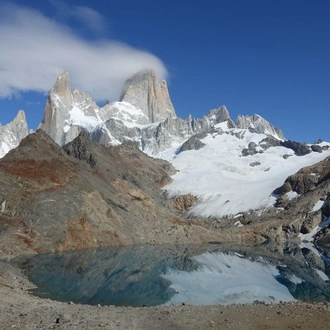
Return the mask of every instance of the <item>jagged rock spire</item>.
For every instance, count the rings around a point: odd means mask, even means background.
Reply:
[[[55,142],[61,145],[65,142],[63,141],[64,131],[64,121],[68,116],[69,112],[72,108],[72,98],[69,75],[66,71],[59,75],[52,89],[51,89],[47,98],[45,110],[43,119],[39,127],[45,131]]]
[[[285,138],[281,130],[281,129],[275,127],[269,122],[259,115],[257,114],[252,115],[254,116],[238,116],[236,123],[237,128],[247,129],[251,129],[257,133],[261,133],[263,134],[270,135],[280,140],[285,140]]]
[[[176,116],[175,110],[171,101],[168,90],[166,81],[164,80],[160,82],[159,81],[155,72],[151,69],[147,69],[139,72],[125,82],[123,90],[120,99],[121,102],[128,102],[137,108],[141,109],[148,119],[150,123],[162,121],[169,117],[175,118]]]
[[[62,145],[72,140],[78,135],[82,128],[69,122],[70,116],[70,112],[75,109],[81,112],[81,114],[89,118],[98,119],[98,114],[99,108],[87,93],[80,93],[77,88],[72,92],[71,90],[69,73],[66,71],[59,75],[53,87],[50,91],[47,100],[43,119],[39,127],[45,131],[57,144]]]
[[[22,139],[28,135],[28,126],[26,120],[25,112],[23,110],[19,110],[16,116],[13,121],[3,126],[0,123],[0,158],[1,158],[12,149],[18,146]]]

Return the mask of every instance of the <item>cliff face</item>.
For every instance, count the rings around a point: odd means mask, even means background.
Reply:
[[[100,120],[99,112],[99,108],[89,95],[86,93],[80,93],[76,88],[72,93],[71,89],[69,73],[65,72],[59,75],[53,87],[50,91],[47,98],[43,119],[39,126],[39,128],[45,131],[57,144],[62,145],[74,139],[88,125],[97,125]],[[82,117],[84,120],[80,121]]]
[[[140,72],[139,72],[125,82],[121,97],[120,98],[120,102],[127,102],[131,104],[135,107],[142,110],[148,119],[148,122],[140,122],[143,124],[152,123],[162,121],[169,117],[175,118],[176,116],[175,110],[171,101],[167,87],[167,84],[165,80],[159,82],[155,72],[152,70],[145,70]]]
[[[60,145],[64,144],[64,132],[65,120],[68,119],[69,112],[72,108],[72,99],[69,75],[67,72],[65,72],[59,75],[55,84],[49,93],[46,103],[43,119],[39,126],[39,128],[45,131],[54,141]]]
[[[237,120],[236,121],[236,127],[239,128],[245,129],[249,129],[257,133],[259,133],[273,136],[280,140],[284,140],[285,139],[283,134],[281,130],[280,129],[275,127],[270,123],[259,115],[256,114],[252,116],[238,116]]]

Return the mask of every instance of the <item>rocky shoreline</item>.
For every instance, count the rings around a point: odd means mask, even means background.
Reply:
[[[330,303],[325,303],[310,304],[298,302],[292,302],[272,304],[257,304],[220,306],[194,306],[184,303],[180,306],[154,307],[135,307],[93,306],[70,303],[66,303],[39,298],[31,295],[28,291],[35,286],[28,281],[17,266],[7,261],[0,260],[0,329],[99,329],[231,329],[328,329],[330,318]]]

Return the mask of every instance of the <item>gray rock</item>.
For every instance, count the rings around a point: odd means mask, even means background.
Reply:
[[[129,140],[137,141],[141,149],[149,154],[155,154],[170,147],[174,142],[181,144],[195,134],[210,131],[210,122],[208,118],[204,117],[201,119],[193,119],[189,117],[185,120],[177,117],[177,118],[168,117],[165,121],[161,122],[157,125],[151,125],[143,128],[137,127],[130,127],[123,125],[123,123],[117,119],[111,118],[102,125],[89,134],[90,139],[105,145],[120,144],[122,141]],[[111,131],[111,135],[107,133]]]
[[[311,148],[312,151],[322,153],[323,151],[322,147],[318,145],[312,145]]]
[[[319,246],[329,249],[330,247],[330,224],[326,226],[317,233],[315,237],[314,242],[315,243]]]
[[[65,120],[67,120],[69,116],[69,111],[71,111],[73,106],[72,98],[69,75],[67,71],[58,76],[57,80],[55,84],[49,93],[46,103],[43,119],[39,126],[39,128],[45,131],[57,144],[61,145],[65,143],[65,133],[64,135]]]
[[[288,148],[293,150],[297,156],[303,156],[312,152],[311,148],[307,145],[306,144],[288,140],[284,141],[281,141],[281,146]]]
[[[179,153],[184,151],[191,150],[198,150],[205,146],[205,144],[200,140],[207,136],[207,133],[202,133],[200,134],[194,135],[187,140],[187,141],[183,143],[179,151]]]
[[[152,123],[162,121],[169,117],[175,118],[176,116],[175,110],[171,101],[165,80],[159,82],[155,72],[150,69],[139,72],[125,82],[123,90],[120,98],[120,102],[127,102],[143,112],[149,121],[145,123]]]
[[[330,217],[330,198],[327,198],[324,203],[321,210],[322,210],[322,214],[327,217]]]
[[[71,321],[72,317],[71,315],[67,313],[62,313],[64,314],[60,314],[56,321],[56,323],[61,323],[59,324],[66,323],[67,323]]]
[[[300,231],[302,234],[306,234],[311,232],[320,222],[320,219],[322,219],[320,216],[319,212],[312,212],[314,213],[309,213],[307,217],[304,220],[301,227]]]
[[[257,146],[255,142],[250,142],[248,146],[249,147],[242,150],[242,155],[244,156],[253,155],[259,152],[256,149]]]
[[[25,112],[22,110],[20,110],[17,115],[12,122],[9,123],[4,126],[0,125],[0,159],[4,156],[12,149],[17,147],[23,138],[24,138],[29,134],[28,127],[26,120]]]
[[[266,150],[271,147],[276,147],[281,145],[281,141],[271,136],[269,136],[261,141],[260,141],[259,145],[265,150]]]
[[[257,161],[255,162],[253,162],[248,165],[252,167],[253,167],[261,165],[261,163]]]
[[[231,121],[230,117],[229,112],[226,107],[224,105],[220,107],[219,108],[210,110],[208,116],[212,122],[212,124],[215,124],[230,120]]]
[[[280,140],[285,140],[284,136],[282,132],[279,128],[276,128],[270,123],[259,115],[256,114],[252,116],[238,116],[237,120],[236,121],[236,126],[237,128],[248,129],[252,129],[253,132],[269,135],[274,137]]]

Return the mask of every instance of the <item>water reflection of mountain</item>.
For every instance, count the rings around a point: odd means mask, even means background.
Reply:
[[[227,261],[227,267],[236,272],[236,276],[240,276],[247,297],[251,296],[251,302],[256,299],[246,288],[243,276],[247,274],[246,265],[259,265],[263,272],[267,267],[272,270],[265,273],[286,287],[291,298],[306,301],[330,301],[330,285],[328,280],[330,261],[325,254],[322,254],[311,245],[300,246],[288,243],[282,246],[273,244],[253,246],[233,245],[175,246],[144,245],[113,248],[105,248],[71,251],[62,253],[39,255],[18,261],[29,277],[38,287],[35,292],[37,295],[59,300],[92,304],[123,305],[139,306],[146,305],[159,305],[171,301],[180,303],[180,289],[187,294],[186,290],[196,290],[195,294],[189,295],[195,304],[203,304],[203,296],[217,294],[212,288],[210,294],[206,291],[198,294],[197,286],[205,288],[206,284],[193,282],[188,284],[192,274],[199,274],[198,281],[208,280],[203,274],[211,274],[214,281],[227,281],[225,289],[229,292],[226,297],[224,292],[219,293],[218,303],[225,303],[229,296],[236,297],[239,301],[239,295],[235,290],[230,292],[230,274],[219,266],[209,264],[223,261],[224,257]],[[176,277],[170,277],[166,275],[174,272]]]
[[[190,258],[191,254],[201,254],[207,249],[199,246],[194,247],[137,245],[117,248],[104,248],[70,251],[63,253],[37,255],[20,262],[32,282],[38,285],[35,294],[58,300],[94,304],[106,304],[140,306],[145,305],[158,305],[166,302],[175,293],[173,289],[169,288],[170,283],[159,275],[163,274],[168,267],[173,267],[180,269],[191,270],[197,266]]]
[[[246,258],[254,259],[259,257],[263,258],[273,265],[275,265],[279,271],[280,275],[276,277],[279,282],[287,287],[290,292],[295,299],[308,302],[319,301],[330,301],[330,285],[329,281],[330,271],[330,259],[326,251],[317,250],[316,247],[309,243],[302,243],[298,245],[293,243],[285,243],[279,245],[272,243],[252,247],[246,245],[243,249],[233,245],[227,245],[225,249],[228,251],[235,251],[241,254]]]

